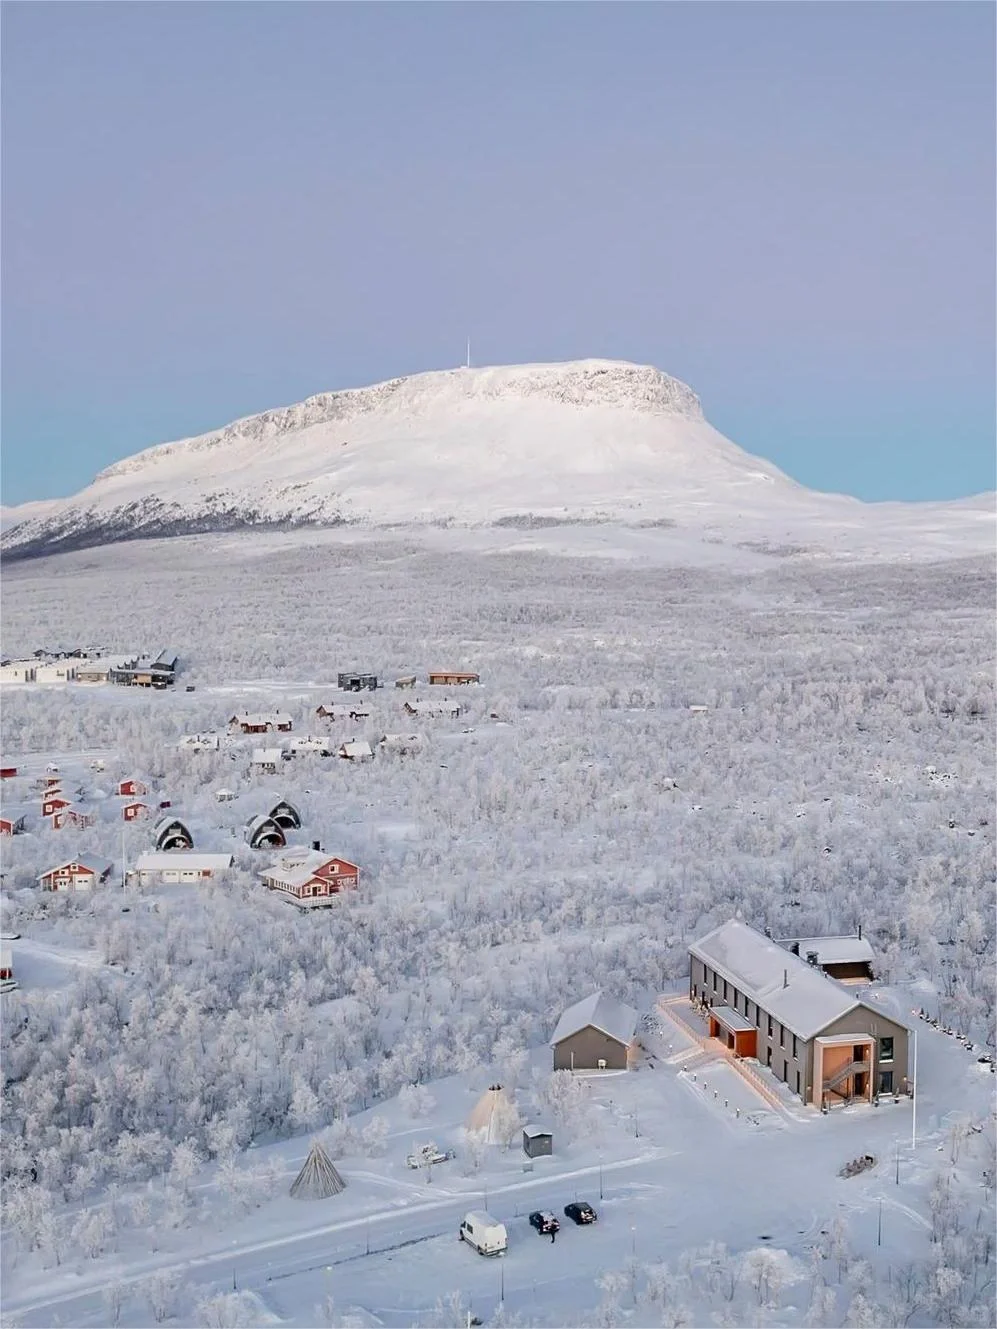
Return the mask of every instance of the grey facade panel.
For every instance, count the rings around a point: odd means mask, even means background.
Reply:
[[[601,1031],[589,1026],[561,1040],[553,1049],[553,1070],[598,1070],[600,1060],[605,1061],[607,1069],[626,1069],[628,1064],[628,1045],[619,1042]]]

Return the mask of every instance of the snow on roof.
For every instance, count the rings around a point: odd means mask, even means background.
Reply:
[[[629,1044],[634,1034],[638,1016],[636,1010],[605,995],[599,990],[570,1007],[562,1013],[551,1039],[551,1044],[555,1045],[587,1027],[594,1027],[620,1043]]]
[[[549,1127],[541,1125],[531,1125],[524,1126],[523,1133],[529,1138],[534,1138],[541,1136],[552,1135],[552,1131]]]
[[[230,868],[233,863],[233,854],[205,853],[193,851],[171,851],[169,852],[147,852],[138,856],[135,863],[135,870],[140,872],[149,871],[160,871],[170,869],[212,871]]]
[[[459,703],[448,700],[420,700],[407,701],[404,703],[405,709],[411,713],[431,716],[450,714],[454,715],[459,714],[461,708]]]
[[[113,864],[108,860],[95,860],[75,858],[67,861],[49,869],[44,873],[39,875],[38,880],[42,880],[46,877],[57,873],[75,864],[91,872],[99,879],[112,872]]]
[[[813,966],[739,920],[732,918],[689,947],[690,954],[703,961],[791,1031],[807,1042],[833,1022],[863,1004],[838,983]]]
[[[308,883],[323,866],[332,862],[352,868],[357,866],[338,856],[322,851],[297,848],[280,855],[272,866],[261,874],[262,879],[290,889],[295,889]]]
[[[365,740],[351,740],[342,744],[340,751],[342,755],[348,758],[360,758],[374,755],[370,743]]]
[[[875,957],[872,946],[867,939],[854,936],[838,937],[794,938],[782,939],[780,944],[788,949],[792,945],[798,946],[800,958],[806,959],[808,952],[817,952],[819,965],[863,962],[872,962]]]
[[[256,765],[279,765],[282,760],[282,749],[278,748],[268,748],[266,749],[258,748],[253,750],[251,764]]]
[[[721,1024],[731,1032],[753,1032],[755,1028],[745,1016],[726,1005],[722,1004],[712,1006],[709,1011]]]
[[[246,713],[233,715],[232,720],[242,725],[260,726],[286,724],[292,723],[292,716],[288,713],[279,711],[260,713]]]
[[[468,1211],[465,1216],[465,1221],[469,1222],[475,1227],[490,1228],[503,1226],[501,1222],[493,1217],[485,1211]]]

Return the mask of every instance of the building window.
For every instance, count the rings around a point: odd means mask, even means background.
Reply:
[[[797,1057],[797,1036],[793,1033],[792,1040],[792,1054],[794,1061]]]
[[[738,1008],[738,991],[735,989],[733,993],[733,997],[732,1004],[733,1010],[736,1012]]]
[[[723,998],[725,1002],[728,1000],[728,983],[725,978],[723,981]]]
[[[799,1070],[796,1073],[796,1093],[798,1097],[801,1091],[801,1076]]]
[[[784,1082],[788,1083],[788,1062],[784,1059],[783,1066],[783,1074]]]
[[[879,1077],[879,1092],[888,1094],[893,1092],[893,1073],[891,1069],[887,1071],[881,1071]]]
[[[770,1014],[767,1020],[767,1030],[768,1036],[770,1039],[773,1035],[773,1020]]]
[[[785,1043],[785,1026],[780,1023],[779,1036],[779,1043],[780,1047],[784,1047]]]
[[[890,1037],[883,1037],[879,1039],[879,1062],[892,1062],[894,1057],[894,1039],[891,1035]]]
[[[766,1051],[766,1066],[771,1068],[772,1060],[772,1050],[771,1046],[767,1046]]]
[[[759,1030],[761,1027],[761,1011],[760,1007],[756,1002],[756,1025]]]
[[[716,971],[713,971],[712,980],[713,978],[712,986],[715,993],[718,988],[718,984],[717,975]]]

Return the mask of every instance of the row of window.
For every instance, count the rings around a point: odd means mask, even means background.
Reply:
[[[730,1005],[734,1011],[738,1011],[738,1001],[742,994],[725,979],[721,979],[715,971],[709,971],[704,964],[704,988],[712,981],[712,991],[718,995],[722,992],[722,1000]],[[894,1039],[891,1035],[878,1038],[878,1062],[892,1062],[894,1057]],[[785,1048],[787,1031],[784,1025],[778,1024],[778,1039],[780,1048]],[[762,1029],[762,1012],[760,1006],[755,1002],[754,1021],[758,1029]],[[770,1040],[774,1037],[775,1023],[771,1015],[767,1015],[767,1035]],[[747,1019],[751,1019],[751,1001],[744,996],[743,1001],[743,1013]],[[792,1058],[797,1059],[798,1040],[796,1034],[791,1034]]]
[[[704,985],[708,984],[712,975],[712,989],[718,995],[722,992],[722,1000],[730,1005],[735,1012],[739,1010],[738,1002],[740,997],[743,1001],[743,1014],[750,1021],[752,1017],[752,1002],[746,997],[741,998],[741,993],[724,979],[720,979],[716,971],[709,971],[704,965]],[[784,1025],[779,1024],[778,1029],[779,1046],[783,1049],[786,1045],[787,1031]],[[762,1011],[759,1005],[755,1002],[754,1013],[754,1021],[758,1029],[762,1030]],[[770,1040],[774,1037],[775,1023],[771,1015],[767,1015],[767,1035]],[[796,1034],[790,1034],[793,1059],[797,1057],[798,1040]]]

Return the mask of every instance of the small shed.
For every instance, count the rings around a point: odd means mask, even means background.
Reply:
[[[553,1155],[553,1141],[552,1132],[542,1125],[526,1125],[523,1130],[523,1151],[530,1158],[534,1158]]]
[[[417,675],[406,675],[395,680],[395,688],[411,688],[416,685],[417,679]]]

